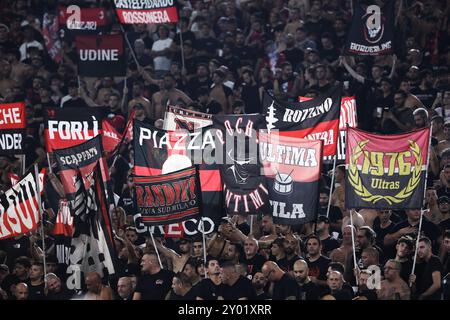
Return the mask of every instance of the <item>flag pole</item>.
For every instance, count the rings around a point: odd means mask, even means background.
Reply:
[[[22,176],[24,176],[26,171],[26,156],[27,155],[23,154],[21,156],[21,172]]]
[[[182,35],[181,22],[179,22],[180,34],[179,33],[180,43],[181,56],[182,66],[182,71],[185,67],[184,50],[183,47],[183,40]]]
[[[156,244],[154,238],[153,233],[153,229],[150,233],[153,245],[159,262],[161,269],[163,268],[163,267],[160,257]]]
[[[47,286],[47,281],[46,276],[47,272],[46,263],[45,239],[44,226],[44,215],[42,209],[41,202],[41,198],[40,181],[39,177],[38,166],[36,162],[34,165],[35,177],[37,193],[38,209],[38,213],[41,217],[41,235],[42,243],[43,257],[43,261],[44,277],[45,289]]]
[[[203,246],[203,252],[204,264],[206,264],[206,259],[207,255],[206,248],[206,240],[204,224],[204,219],[202,216],[201,221],[201,225],[202,231],[201,229],[202,234]],[[204,268],[205,279],[206,278],[208,278],[206,270],[206,268]]]
[[[137,66],[140,67],[140,65],[135,54],[133,49],[131,45],[123,27],[119,22],[120,28],[123,34],[127,44],[131,52],[133,58]]]
[[[419,241],[422,227],[423,218],[424,210],[422,209],[425,203],[426,192],[428,176],[428,170],[430,158],[430,152],[432,133],[432,128],[433,126],[431,122],[430,128],[428,149],[427,160],[427,162],[425,176],[425,180],[423,196],[423,202],[421,210],[420,209],[421,215],[420,213],[419,227],[416,241],[415,250],[411,275],[414,274],[417,258],[417,254]],[[412,283],[410,281],[409,286],[412,287]]]
[[[332,195],[334,187],[334,182],[335,178],[336,170],[337,154],[334,155],[332,174],[332,177],[330,189],[329,195],[329,199],[328,203],[326,216],[329,217],[329,214],[331,205]]]
[[[47,161],[48,161],[49,172],[52,173],[53,173],[52,171],[52,167],[49,154],[50,153],[46,152]]]
[[[351,209],[350,212],[350,220],[352,236],[352,248],[353,254],[354,266],[355,270],[359,268],[357,264],[356,255],[355,238],[354,231],[355,233],[355,228],[353,222],[353,213],[354,209]],[[355,275],[357,285],[359,284],[359,280],[357,276]]]
[[[254,219],[254,215],[250,215],[250,235],[254,234],[253,233],[253,227]]]

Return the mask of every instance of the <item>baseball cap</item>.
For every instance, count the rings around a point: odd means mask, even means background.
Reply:
[[[318,223],[324,222],[328,224],[330,223],[329,218],[324,215],[320,215],[317,220],[317,224]]]
[[[442,203],[446,203],[445,202],[450,204],[450,198],[448,196],[444,195],[440,197],[439,197],[437,201],[438,203],[438,204]]]

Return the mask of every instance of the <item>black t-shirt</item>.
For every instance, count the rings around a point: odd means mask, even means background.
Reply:
[[[29,294],[28,299],[29,300],[43,300],[45,299],[45,295],[44,291],[45,287],[45,283],[44,282],[39,285],[35,286],[30,283],[28,283]]]
[[[422,230],[421,230],[425,235],[427,237],[432,241],[433,247],[433,248],[437,248],[436,243],[436,241],[440,235],[440,231],[438,227],[427,219],[426,217],[423,217],[422,226]],[[407,227],[413,227],[408,221],[409,220],[405,220],[401,222],[395,225],[395,226],[390,233],[390,234],[395,233],[401,229]],[[415,239],[416,235],[417,234],[413,233],[408,235]],[[416,224],[414,227],[419,228],[419,224]]]
[[[249,277],[247,278],[251,279],[254,275],[256,272],[260,272],[263,265],[266,261],[266,260],[261,254],[257,253],[255,256],[250,259],[245,258],[247,257],[242,257],[239,262],[246,264],[247,266],[247,273]]]
[[[339,207],[331,205],[330,208],[329,215],[328,219],[329,217],[330,222],[335,223],[343,219],[343,216],[341,211]],[[325,206],[319,208],[319,215],[324,216],[326,216],[327,212],[327,206]]]
[[[72,98],[64,102],[62,105],[63,108],[85,108],[90,107],[86,104],[85,100],[79,97],[75,98]]]
[[[196,289],[192,288],[183,296],[181,296],[176,294],[172,291],[171,290],[169,296],[168,300],[196,300]]]
[[[138,278],[135,292],[141,293],[141,300],[164,300],[171,287],[174,274],[172,271],[162,269],[157,273],[152,275],[148,274],[145,274]]]
[[[331,251],[335,249],[340,247],[339,241],[329,236],[328,238],[321,241],[322,245],[322,252],[326,255],[328,256]]]
[[[302,285],[303,286],[298,285],[298,294],[297,296],[298,300],[319,300],[320,296],[320,289],[316,284],[311,281],[306,284]]]
[[[375,231],[376,235],[376,245],[382,249],[386,259],[390,258],[394,258],[396,253],[395,249],[395,245],[386,247],[384,244],[384,239],[386,235],[391,233],[395,226],[395,223],[391,223],[388,227],[384,228],[381,228],[380,224],[380,220],[377,216],[374,220],[373,225],[373,230]]]
[[[255,300],[266,300],[271,299],[271,297],[267,292],[263,292],[263,293],[256,296]]]
[[[406,107],[402,108],[399,108],[395,107],[390,110],[400,123],[405,124],[410,124],[414,125],[414,119],[412,111],[412,109]],[[389,134],[393,134],[405,132],[403,130],[399,128],[397,124],[392,120],[391,119],[387,119],[383,124],[382,131],[382,133]]]
[[[211,100],[206,106],[202,106],[201,111],[201,112],[211,114],[217,114],[222,111],[222,107],[220,103],[215,100]]]
[[[316,261],[312,262],[307,258],[306,260],[309,268],[309,276],[315,277],[319,280],[325,280],[327,279],[326,275],[328,271],[328,266],[331,261],[332,260],[322,255]]]
[[[28,237],[23,236],[18,239],[11,238],[0,241],[0,250],[7,252],[7,258],[6,263],[11,271],[14,267],[14,261],[17,257],[22,256],[27,256],[30,248],[30,243]]]
[[[285,300],[289,297],[293,297],[291,296],[297,297],[298,286],[296,281],[290,274],[286,273],[285,273],[279,281],[274,284],[273,292],[273,296],[272,299],[275,300]]]
[[[204,300],[217,300],[218,297],[223,295],[224,284],[222,284],[216,285],[211,279],[207,278],[203,279],[200,283],[196,285],[196,297],[200,297]]]
[[[416,264],[416,291],[417,297],[424,292],[433,284],[432,275],[433,272],[438,271],[440,272],[442,278],[442,264],[440,260],[437,256],[432,255],[429,260],[429,261]],[[426,297],[426,300],[440,300],[441,290],[442,289],[438,289],[432,296]]]
[[[439,223],[438,226],[440,229],[442,233],[446,230],[450,229],[450,218],[445,220],[444,220]]]
[[[302,258],[297,255],[294,255],[290,260],[287,256],[286,258],[287,266],[287,270],[285,271],[293,271],[293,269],[294,265],[297,260],[302,259]]]
[[[57,293],[48,291],[47,299],[50,300],[69,300],[75,295],[75,291],[71,290],[69,290],[62,282],[61,287],[61,291]]]
[[[215,55],[216,51],[219,47],[219,44],[216,38],[208,37],[206,38],[201,38],[196,40],[195,45],[195,49],[198,51],[205,51],[210,55]]]
[[[247,298],[248,300],[252,300],[256,298],[256,294],[250,280],[242,276],[241,275],[234,285],[230,286],[225,284],[224,283],[222,292],[224,300],[237,300],[241,298]]]
[[[412,261],[408,259],[404,262],[401,262],[401,266],[400,277],[407,283],[409,283],[409,277],[410,277],[413,265],[413,261]]]
[[[362,296],[367,298],[367,300],[378,300],[378,297],[375,290],[371,290],[367,289],[366,290],[362,290],[357,292],[356,295],[362,297]]]
[[[288,270],[288,262],[285,256],[284,258],[277,260],[273,255],[272,257],[271,255],[270,260],[275,262],[282,270],[287,272]]]

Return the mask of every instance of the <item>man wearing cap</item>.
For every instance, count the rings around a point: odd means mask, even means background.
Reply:
[[[336,234],[332,237],[330,234],[330,221],[327,217],[322,215],[318,217],[317,221],[316,232],[322,244],[322,253],[326,256],[328,257],[332,250],[339,248],[340,245],[338,240],[337,239],[337,234]]]

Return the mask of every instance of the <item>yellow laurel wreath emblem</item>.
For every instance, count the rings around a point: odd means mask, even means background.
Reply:
[[[347,174],[348,180],[353,187],[355,193],[361,197],[365,201],[375,203],[383,199],[387,201],[390,205],[394,203],[399,203],[410,197],[420,182],[420,178],[422,169],[422,157],[419,145],[414,141],[408,140],[411,151],[416,161],[412,174],[405,188],[404,188],[394,196],[373,195],[362,183],[359,172],[357,168],[357,162],[359,158],[363,153],[363,149],[370,140],[365,140],[358,143],[356,147],[353,148],[349,161],[348,172]]]

